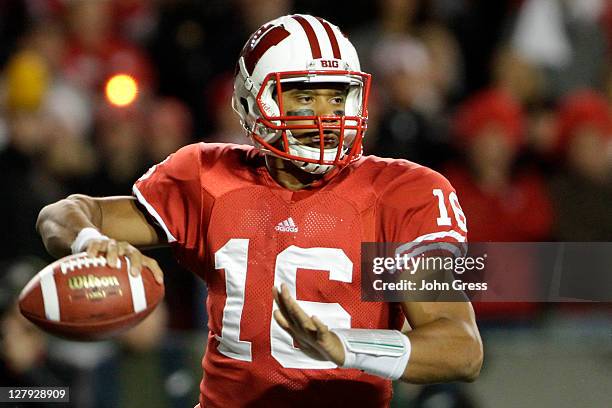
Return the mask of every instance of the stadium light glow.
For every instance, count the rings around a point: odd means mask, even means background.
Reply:
[[[137,96],[138,92],[138,85],[136,81],[132,76],[125,74],[118,74],[111,77],[106,83],[105,90],[106,97],[111,104],[122,107],[133,103]]]

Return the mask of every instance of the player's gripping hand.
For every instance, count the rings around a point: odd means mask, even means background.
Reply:
[[[313,315],[309,317],[292,297],[285,284],[281,284],[281,288],[280,292],[275,288],[273,288],[273,294],[275,301],[279,309],[274,311],[274,317],[277,323],[292,336],[302,350],[311,357],[320,360],[328,360],[334,362],[337,366],[342,366],[344,362],[344,350],[340,340],[320,319]]]
[[[163,273],[156,260],[142,254],[137,248],[125,241],[118,241],[108,238],[102,239],[92,239],[87,242],[86,251],[90,257],[105,256],[108,265],[112,267],[119,267],[118,257],[125,256],[130,260],[130,274],[135,277],[140,275],[143,266],[146,266],[153,274],[155,279],[158,284],[163,284]]]

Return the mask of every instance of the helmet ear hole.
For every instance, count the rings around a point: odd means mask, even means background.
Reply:
[[[243,108],[248,115],[249,112],[249,107],[247,99],[243,97],[240,98],[240,103]]]

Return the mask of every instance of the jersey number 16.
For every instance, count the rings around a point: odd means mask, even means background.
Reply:
[[[240,339],[240,324],[245,298],[249,239],[231,239],[215,253],[215,269],[225,269],[226,301],[223,311],[221,336],[215,336],[219,342],[218,351],[226,356],[243,361],[252,361],[251,342]],[[302,248],[291,245],[276,256],[274,275],[274,286],[280,288],[281,283],[286,284],[292,296],[296,299],[296,280],[298,268],[329,271],[329,280],[348,283],[352,282],[353,264],[343,250],[336,248]],[[275,322],[272,316],[270,327],[271,354],[284,368],[317,369],[327,369],[337,367],[333,362],[316,360],[294,346],[291,336]],[[351,315],[339,304],[296,300],[308,315],[316,315],[328,326],[336,328],[351,328]],[[278,309],[274,302],[273,310]]]

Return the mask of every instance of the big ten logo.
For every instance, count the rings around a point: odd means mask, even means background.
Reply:
[[[336,60],[321,60],[321,67],[326,68],[339,68],[339,62]]]

